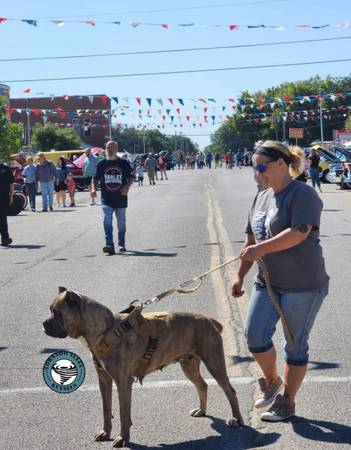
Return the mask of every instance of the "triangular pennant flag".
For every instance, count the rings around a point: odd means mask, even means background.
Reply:
[[[204,109],[204,113],[207,113],[208,109],[206,106]]]
[[[171,110],[170,109],[166,109],[167,116],[168,115],[169,115]]]
[[[214,115],[212,115],[211,118],[214,123],[215,121],[216,116]]]
[[[118,97],[112,97],[112,98],[118,105],[119,101]]]
[[[170,102],[173,106],[173,98],[168,98],[169,104]]]
[[[232,31],[237,31],[239,29],[238,25],[229,25],[229,29]]]
[[[188,121],[190,121],[190,115],[186,115],[187,122]]]
[[[136,28],[140,26],[142,24],[139,22],[132,22],[130,25],[134,28]]]
[[[8,20],[7,18],[1,17],[0,20],[0,24]]]
[[[150,98],[146,98],[147,102],[151,108],[152,99]]]
[[[23,90],[23,93],[31,93],[31,88],[27,88]]]
[[[156,101],[162,106],[163,106],[163,102],[162,98],[156,98]]]
[[[208,98],[207,100],[211,102],[217,103],[216,102],[216,100],[212,98]]]
[[[207,103],[206,99],[202,98],[199,98],[199,102],[200,101],[206,104]]]
[[[94,20],[89,20],[85,21],[82,21],[82,23],[85,23],[91,26],[96,26],[96,24]]]
[[[60,20],[51,20],[51,24],[52,23],[58,26],[59,27],[63,27],[65,23],[64,21]]]
[[[92,105],[94,101],[94,96],[88,96],[88,97],[90,101]]]
[[[139,106],[141,105],[141,97],[135,97],[136,100]]]
[[[22,22],[24,22],[30,25],[37,27],[37,20],[32,20],[22,19]]]
[[[174,118],[174,116],[170,116],[170,118],[173,124]]]
[[[180,108],[176,108],[176,111],[179,116],[180,113]]]
[[[169,25],[167,24],[161,24],[161,27],[168,30],[169,29]]]
[[[179,98],[177,99],[179,103],[183,106],[184,106],[184,102],[183,99]]]

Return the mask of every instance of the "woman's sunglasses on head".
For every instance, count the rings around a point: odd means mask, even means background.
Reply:
[[[259,173],[263,173],[266,172],[268,164],[276,162],[275,160],[271,161],[268,161],[264,163],[260,163],[253,167],[255,171]]]

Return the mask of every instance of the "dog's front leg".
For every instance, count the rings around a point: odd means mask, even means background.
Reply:
[[[94,438],[95,441],[104,441],[109,439],[112,427],[112,379],[108,373],[103,369],[97,360],[93,357],[94,365],[98,375],[99,386],[100,392],[102,398],[103,414],[103,429],[95,433]]]
[[[116,380],[117,387],[119,399],[120,415],[120,419],[121,429],[120,433],[117,437],[113,442],[113,447],[124,447],[129,445],[130,435],[130,428],[132,424],[131,419],[131,399],[133,378],[129,375],[121,374]]]

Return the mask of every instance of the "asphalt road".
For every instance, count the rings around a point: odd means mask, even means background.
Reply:
[[[156,186],[132,187],[127,215],[127,254],[109,257],[102,254],[103,238],[100,207],[89,207],[87,193],[77,194],[77,207],[56,209],[53,213],[33,213],[26,211],[8,220],[14,242],[11,248],[0,248],[0,406],[0,448],[6,450],[29,449],[108,449],[112,442],[94,443],[91,436],[102,425],[101,403],[95,373],[88,350],[75,340],[50,338],[43,333],[41,323],[49,314],[49,306],[60,285],[79,291],[103,303],[116,312],[123,309],[134,299],[145,300],[238,254],[242,245],[248,209],[255,193],[251,168],[223,170],[185,170],[169,172],[169,181],[158,182]],[[135,385],[133,394],[131,448],[137,450],[155,449],[182,450],[248,449],[261,446],[273,449],[347,449],[351,443],[351,330],[349,325],[351,314],[349,269],[351,265],[351,192],[337,190],[334,185],[324,185],[321,237],[331,281],[330,293],[321,310],[311,336],[309,371],[297,399],[297,416],[285,423],[267,425],[261,422],[252,407],[257,388],[255,380],[259,373],[247,349],[243,335],[243,321],[247,305],[247,296],[235,301],[228,294],[233,266],[209,276],[200,290],[190,295],[173,294],[149,310],[194,310],[210,314],[224,324],[224,340],[228,372],[237,391],[246,426],[238,430],[229,429],[224,422],[230,418],[229,405],[223,393],[203,369],[204,375],[210,382],[207,418],[191,418],[188,411],[197,406],[197,394],[176,364],[146,378],[142,387]],[[69,395],[55,394],[45,385],[42,376],[43,365],[49,354],[62,349],[71,350],[82,358],[86,367],[86,378],[81,388]],[[117,395],[114,391],[113,410],[113,436],[117,435],[119,428]],[[282,334],[279,328],[275,341],[282,361]],[[253,271],[248,277],[246,288],[249,294]]]

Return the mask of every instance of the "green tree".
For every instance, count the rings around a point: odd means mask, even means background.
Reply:
[[[11,124],[6,114],[6,109],[7,103],[5,98],[0,97],[0,159],[7,160],[11,153],[17,152],[21,147],[22,143],[23,129],[22,125],[18,124]]]
[[[58,150],[67,150],[76,149],[80,147],[80,139],[78,135],[72,129],[60,128],[57,127],[53,124],[49,123],[44,126],[37,124],[33,127],[32,132],[32,136],[31,141],[33,146],[39,150],[44,151],[49,151],[53,149]]]

